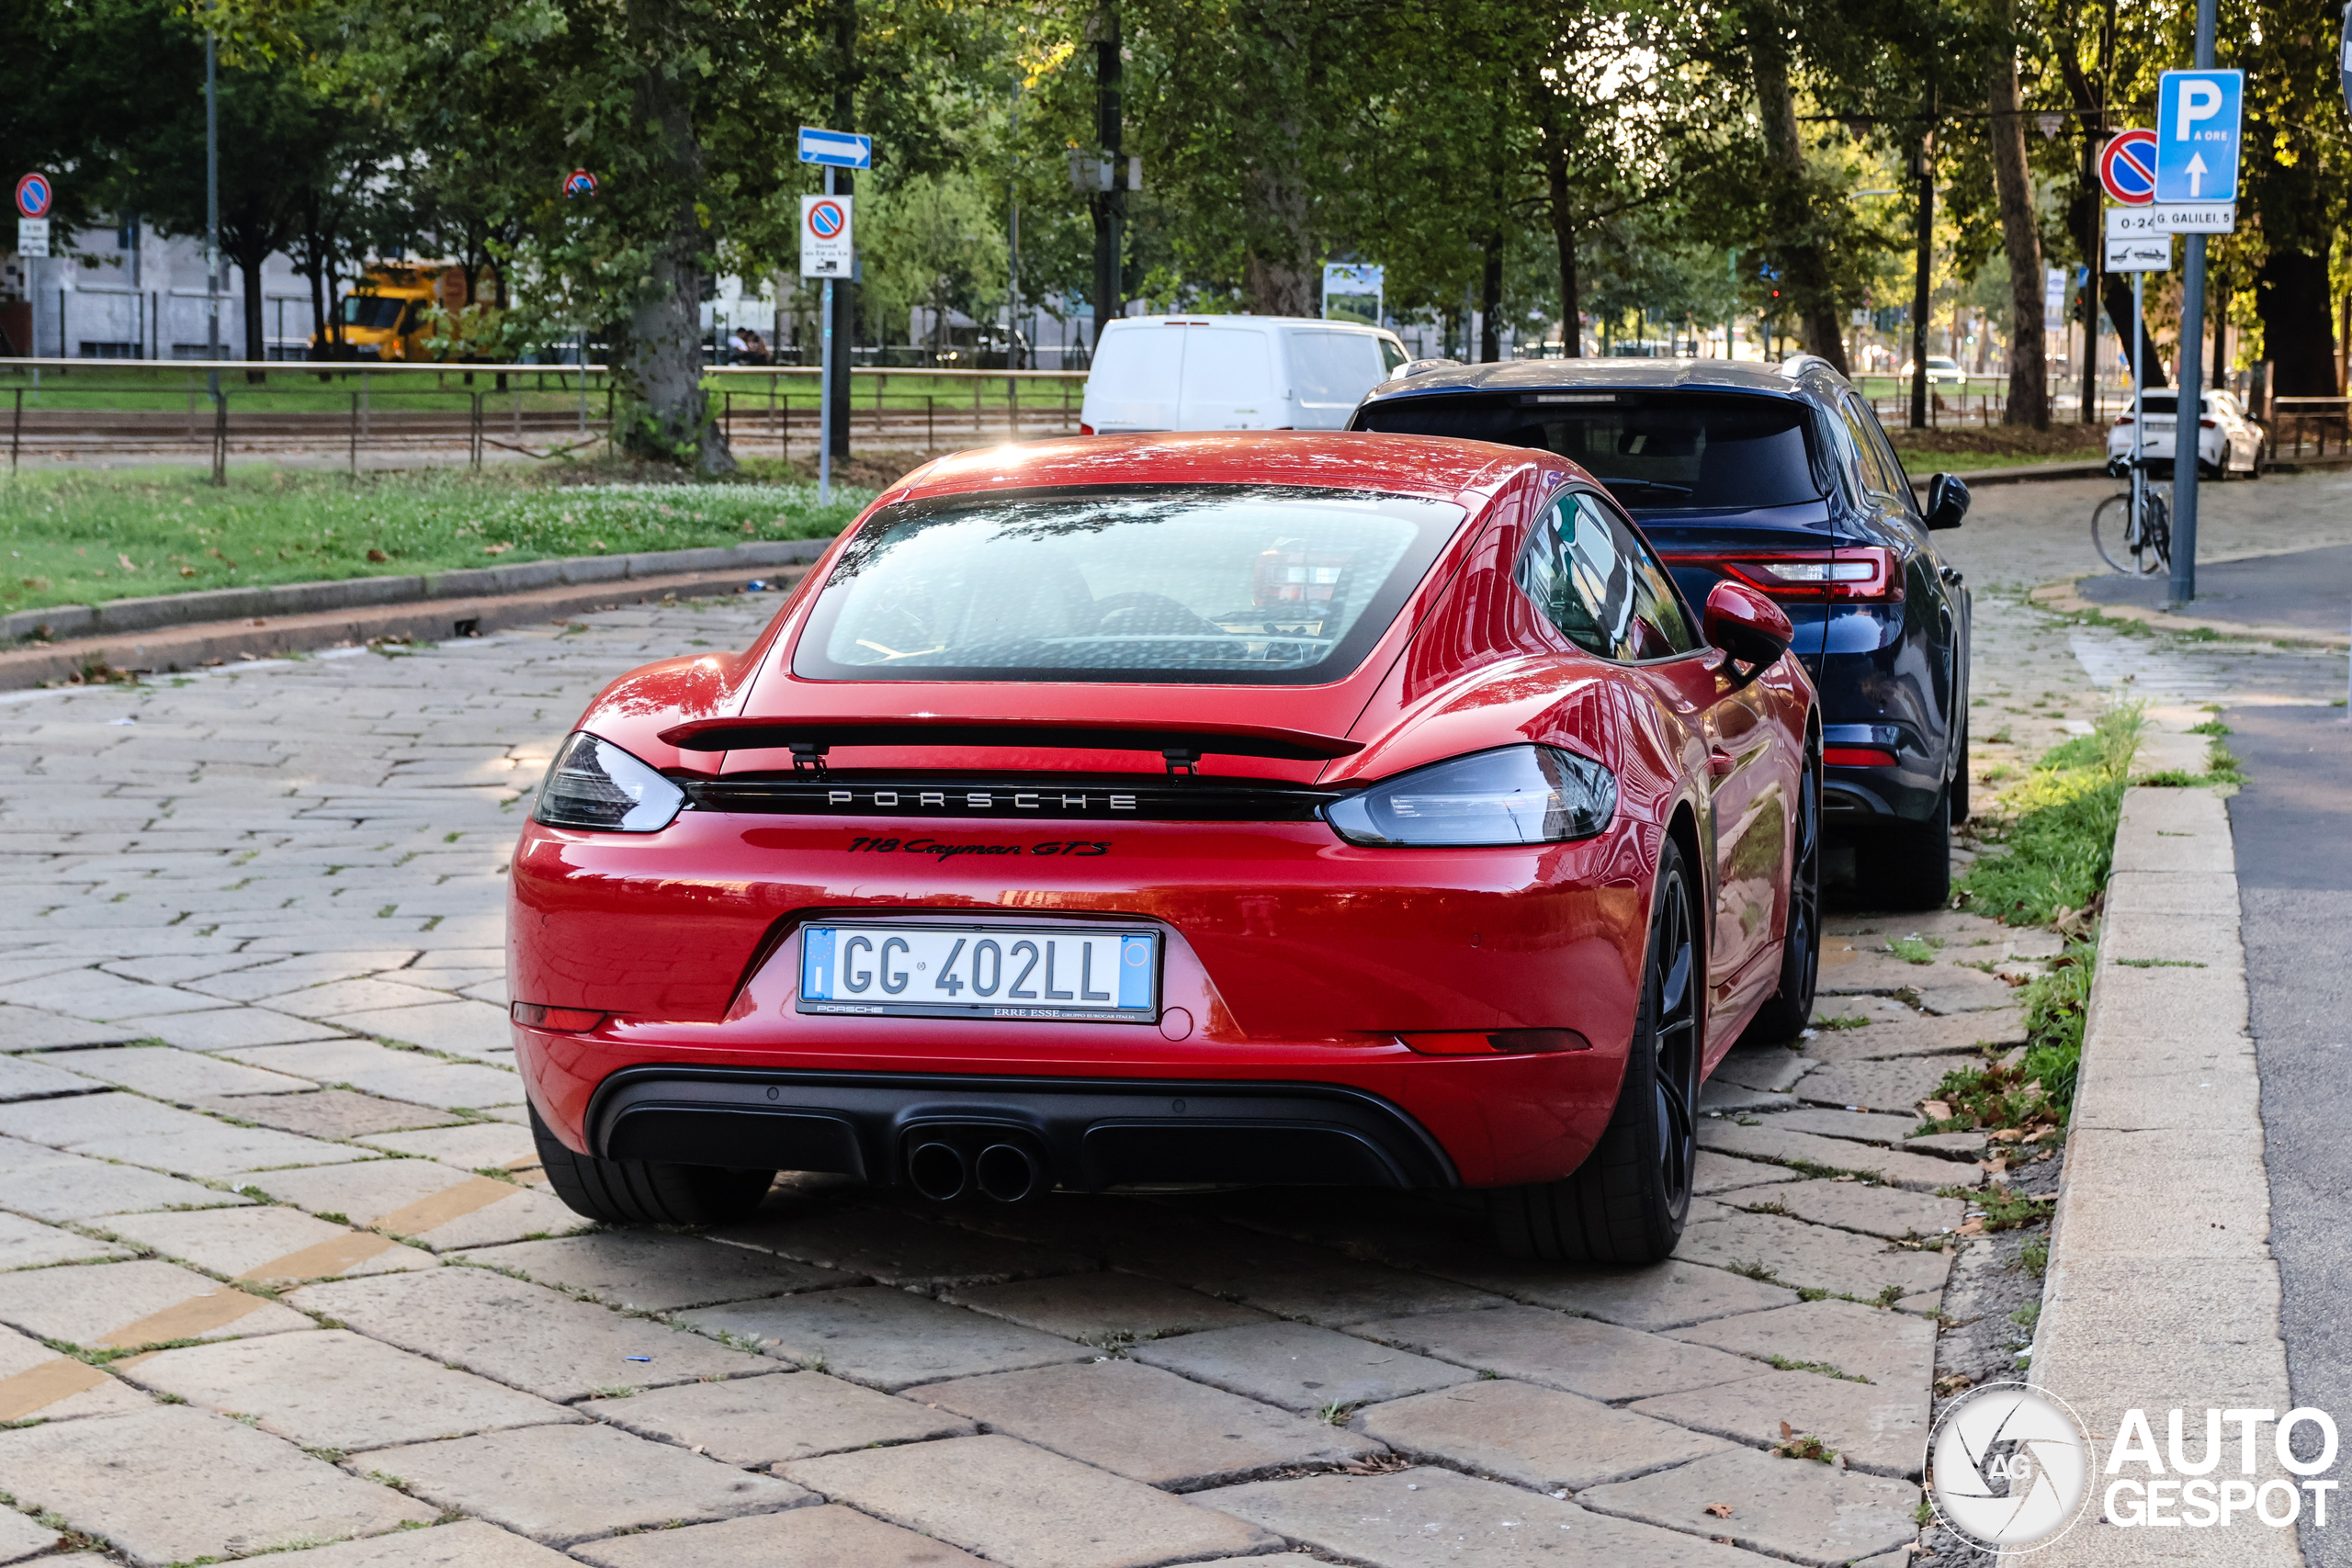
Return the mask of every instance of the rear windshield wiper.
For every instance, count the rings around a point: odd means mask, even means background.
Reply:
[[[1613,492],[1637,491],[1662,501],[1687,499],[1691,492],[1692,487],[1639,479],[1613,479],[1603,477],[1600,481]]]

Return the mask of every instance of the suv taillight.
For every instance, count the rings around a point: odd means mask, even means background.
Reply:
[[[1904,597],[1902,576],[1894,550],[1885,547],[1856,547],[1833,550],[1725,553],[1722,552],[1661,551],[1670,564],[1703,566],[1743,582],[1780,600],[1815,600],[1826,596],[1834,603],[1900,603]]]
[[[1077,429],[1080,434],[1091,435],[1098,433],[1091,425],[1081,422]]]

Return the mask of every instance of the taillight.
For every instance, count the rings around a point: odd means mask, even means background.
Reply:
[[[1728,554],[1685,551],[1662,552],[1669,564],[1704,566],[1780,599],[1808,601],[1826,596],[1830,601],[1898,603],[1904,599],[1902,577],[1894,549],[1884,547],[1857,547],[1836,550],[1793,551]]]
[[[2211,429],[2217,428],[2217,424],[2214,420],[2208,418],[2201,418],[2199,423],[2201,429]]]
[[[2114,423],[2119,426],[2130,425],[2135,423],[2133,415],[2127,413],[2120,416],[2115,420]]]
[[[1898,760],[1893,751],[1878,748],[1826,746],[1822,753],[1825,766],[1855,767],[1892,767]]]
[[[1078,434],[1091,435],[1098,433],[1091,424],[1082,423],[1079,425]]]

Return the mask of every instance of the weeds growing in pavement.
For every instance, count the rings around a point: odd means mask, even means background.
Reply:
[[[1829,1448],[1817,1437],[1795,1432],[1786,1421],[1781,1424],[1781,1439],[1772,1446],[1770,1452],[1776,1457],[1809,1460],[1826,1464],[1835,1463],[1837,1451]]]
[[[2092,733],[2065,741],[2044,755],[2023,782],[2004,796],[2002,806],[2016,814],[1998,833],[1999,849],[1974,861],[1961,881],[1962,906],[2013,924],[2051,925],[2094,904],[2108,879],[2126,776],[2145,723],[2141,704],[2117,705],[2101,716]]]
[[[2019,1265],[2028,1272],[2037,1278],[2043,1278],[2048,1265],[2049,1245],[2047,1237],[2037,1237],[2022,1246],[2018,1257]]]

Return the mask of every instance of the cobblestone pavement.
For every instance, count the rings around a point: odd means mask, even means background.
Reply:
[[[153,686],[22,694],[0,714],[0,1564],[58,1550],[157,1564],[295,1547],[287,1568],[582,1562],[629,1568],[730,1563],[1112,1565],[1226,1560],[1722,1564],[1906,1561],[1945,1288],[1984,1248],[1955,1190],[1981,1184],[1983,1147],[1964,1138],[1906,1140],[1911,1107],[1951,1065],[2020,1037],[2012,987],[2055,943],[1957,913],[1833,923],[1817,1029],[1802,1049],[1738,1052],[1711,1083],[1696,1213],[1675,1261],[1620,1274],[1508,1262],[1486,1248],[1476,1213],[1429,1200],[1266,1190],[1180,1200],[1058,1197],[1018,1209],[932,1211],[819,1179],[786,1179],[756,1219],[714,1235],[594,1233],[551,1199],[535,1165],[503,1024],[502,873],[530,786],[591,691],[647,658],[746,640],[762,609],[741,603],[641,611],[415,651],[259,662]],[[2017,697],[2008,744],[2023,754],[2082,722],[2096,702],[2061,626],[1994,598],[1980,637],[1978,690]],[[1777,1457],[1812,1437],[1837,1462]]]

